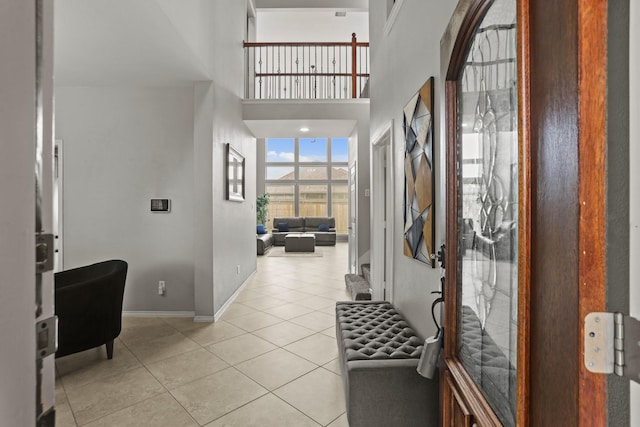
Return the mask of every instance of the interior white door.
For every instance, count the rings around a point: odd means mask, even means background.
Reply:
[[[54,271],[63,271],[63,265],[63,151],[62,140],[56,140],[54,150],[53,195],[52,199],[53,205],[53,219],[52,224],[55,241],[54,266]]]
[[[384,207],[385,205],[384,222],[385,235],[384,244],[384,299],[393,302],[393,258],[394,254],[393,235],[394,201],[393,184],[393,168],[392,145],[389,140],[384,153]]]
[[[393,230],[394,204],[393,188],[392,123],[391,121],[379,138],[374,139],[372,150],[372,196],[371,251],[371,286],[374,299],[393,301],[392,263],[393,257]]]
[[[356,274],[358,273],[358,268],[357,229],[356,225],[357,211],[357,199],[356,166],[355,161],[349,168],[349,216],[348,234],[349,254],[349,273]]]

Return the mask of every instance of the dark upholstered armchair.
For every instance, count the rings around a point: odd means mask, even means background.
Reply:
[[[117,260],[112,260],[55,273],[55,309],[59,324],[58,348],[56,354],[56,358],[97,347],[106,344],[107,358],[112,360],[114,339],[120,334],[121,326],[123,295],[128,265],[125,261]]]

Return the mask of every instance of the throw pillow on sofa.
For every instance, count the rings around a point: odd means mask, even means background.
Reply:
[[[258,224],[256,230],[258,235],[261,235],[266,234],[266,229],[264,225],[262,224]]]
[[[287,232],[289,231],[289,227],[288,223],[284,222],[282,223],[278,223],[278,227],[277,227],[279,232]]]
[[[322,232],[327,232],[331,229],[330,228],[328,224],[320,224],[318,228],[319,231]]]

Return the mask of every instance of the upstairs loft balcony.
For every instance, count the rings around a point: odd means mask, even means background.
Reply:
[[[282,99],[307,100],[326,100],[368,98],[369,62],[369,42],[358,42],[354,32],[351,42],[288,42],[282,43],[244,42],[246,65],[245,100],[278,100]]]

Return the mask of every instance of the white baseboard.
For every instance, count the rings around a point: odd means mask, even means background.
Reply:
[[[194,322],[209,323],[217,321],[235,300],[239,294],[247,285],[250,279],[255,274],[255,270],[218,311],[214,316],[196,316],[194,311],[123,311],[122,314],[125,317],[192,317]]]
[[[123,311],[122,314],[125,317],[195,317],[195,312],[191,311]]]
[[[244,282],[236,291],[225,303],[218,311],[214,316],[214,322],[219,320],[220,318],[229,307],[235,300],[239,294],[247,285],[250,279],[255,275],[255,270]]]
[[[211,323],[215,321],[214,316],[194,316],[193,321],[196,323]]]

